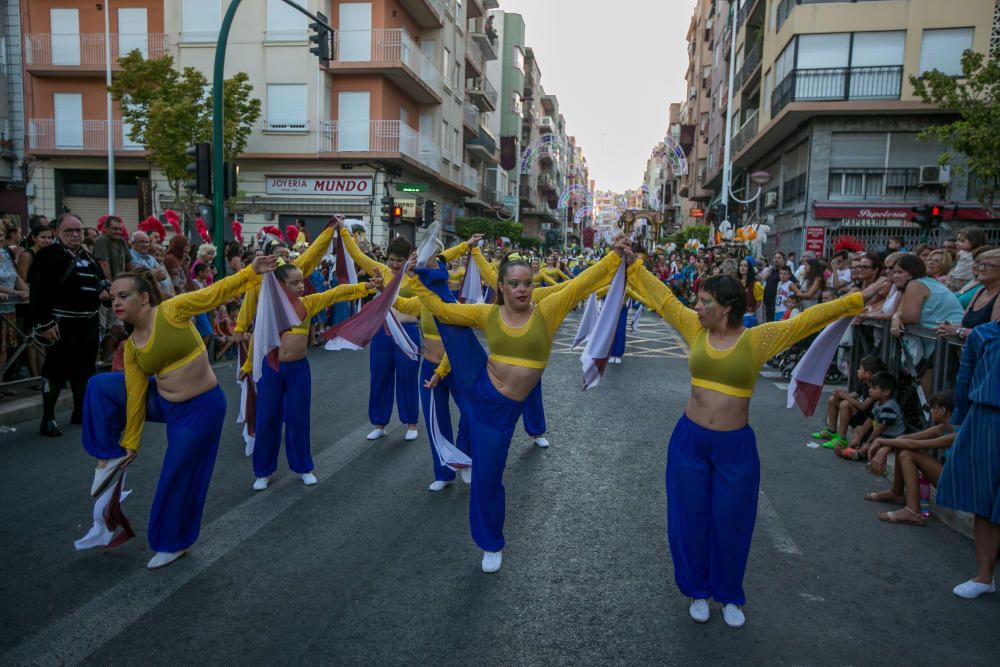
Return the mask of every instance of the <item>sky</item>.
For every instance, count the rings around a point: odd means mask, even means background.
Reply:
[[[533,49],[541,72],[541,81],[546,93],[557,95],[568,134],[575,136],[588,161],[591,178],[598,188],[621,192],[640,185],[651,150],[667,133],[669,103],[684,100],[686,85],[683,78],[688,65],[686,35],[696,0],[504,0],[500,0],[500,10],[523,15],[526,28],[526,45]]]

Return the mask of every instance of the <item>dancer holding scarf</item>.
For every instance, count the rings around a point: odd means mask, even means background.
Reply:
[[[124,350],[125,373],[106,373],[95,376],[89,381],[84,408],[83,443],[85,450],[99,460],[91,491],[96,497],[117,477],[115,473],[133,461],[138,453],[145,421],[166,422],[167,448],[151,511],[148,536],[154,555],[146,567],[156,569],[173,563],[196,541],[225,418],[226,400],[208,360],[206,349],[190,318],[218,307],[260,282],[259,274],[275,270],[275,258],[258,256],[251,266],[204,289],[179,295],[162,303],[157,281],[148,270],[118,276],[111,287],[114,315],[134,327]]]
[[[666,475],[668,541],[674,565],[676,584],[683,594],[693,599],[689,611],[696,623],[709,620],[709,596],[722,604],[724,621],[734,628],[745,624],[743,580],[756,516],[760,474],[755,434],[748,424],[749,404],[760,368],[768,359],[840,318],[857,315],[882,286],[882,282],[835,300],[806,310],[797,318],[747,328],[743,326],[747,292],[736,276],[712,276],[701,283],[694,309],[683,306],[670,289],[642,266],[629,276],[630,283],[661,316],[680,333],[690,348],[691,396],[670,438]]]

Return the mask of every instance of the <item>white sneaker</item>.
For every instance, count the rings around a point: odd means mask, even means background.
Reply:
[[[734,604],[725,604],[723,607],[723,617],[724,621],[729,627],[740,628],[744,626],[745,622],[745,616],[740,607]]]
[[[315,475],[311,472],[300,475],[301,479],[306,486],[311,486],[317,484],[318,481]]]
[[[485,551],[484,550],[481,564],[481,568],[484,573],[491,573],[496,572],[501,568],[502,562],[502,551],[495,552]]]
[[[405,441],[412,441],[417,439],[418,435],[418,431],[415,429],[407,429],[404,438]]]
[[[252,488],[256,491],[261,491],[267,489],[269,484],[269,479],[265,477],[263,478],[257,478],[253,484]]]
[[[541,448],[549,448],[549,441],[543,436],[538,436],[533,438],[533,444]]]
[[[463,482],[467,484],[472,484],[472,474],[471,467],[467,467],[459,469],[459,474]]]
[[[176,561],[186,553],[185,549],[177,552],[156,552],[147,565],[148,569],[153,570],[165,567]]]
[[[707,599],[693,599],[689,608],[689,614],[694,621],[700,623],[707,623],[710,617],[710,611],[709,604]]]
[[[442,490],[451,485],[452,485],[452,481],[446,481],[436,480],[429,485],[428,490],[432,492],[438,492]]]
[[[967,599],[974,599],[983,594],[995,592],[995,585],[993,580],[988,584],[979,583],[972,579],[968,581],[960,584],[953,589],[953,593],[957,596]]]
[[[368,441],[373,441],[383,437],[387,434],[384,428],[375,428],[366,436]]]
[[[96,497],[109,486],[113,479],[116,472],[120,469],[119,466],[127,457],[123,456],[115,459],[109,460],[104,468],[95,468],[94,477],[91,490],[92,497]]]

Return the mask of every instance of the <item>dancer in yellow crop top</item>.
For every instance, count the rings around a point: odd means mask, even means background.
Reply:
[[[100,460],[91,492],[98,495],[137,454],[145,421],[166,423],[167,447],[151,510],[148,532],[150,545],[156,553],[147,565],[151,570],[173,563],[196,541],[226,412],[225,398],[207,358],[206,350],[191,321],[193,316],[213,309],[260,283],[259,274],[275,269],[275,257],[257,257],[251,266],[204,289],[179,295],[163,302],[156,281],[148,271],[120,275],[111,286],[114,315],[135,328],[125,346],[125,372],[100,374],[89,382],[83,430],[84,449]]]
[[[478,328],[485,333],[490,354],[484,363],[481,350],[468,349],[469,345],[454,345],[446,350],[456,372],[470,378],[464,388],[472,438],[472,485],[470,497],[470,522],[473,539],[484,552],[481,566],[484,572],[494,572],[501,568],[505,501],[502,477],[513,432],[524,408],[525,400],[535,388],[547,364],[553,336],[565,316],[577,302],[604,284],[617,271],[624,255],[629,263],[634,259],[623,236],[617,240],[616,251],[536,304],[532,298],[532,271],[529,263],[519,257],[502,261],[497,278],[497,304],[461,304],[444,302],[436,292],[417,287],[422,302],[443,325]],[[431,286],[435,285],[434,270],[418,269],[419,276]]]
[[[292,264],[284,264],[275,271],[275,276],[285,287],[299,295],[305,314],[301,323],[282,333],[278,355],[279,361],[277,370],[265,362],[260,379],[257,381],[256,426],[252,463],[255,479],[252,489],[260,491],[268,487],[270,477],[276,471],[283,424],[285,436],[285,449],[289,468],[300,476],[306,486],[317,484],[311,452],[310,428],[311,372],[307,357],[309,325],[312,317],[340,301],[353,301],[363,298],[371,291],[382,288],[382,278],[377,270],[367,283],[341,285],[320,293],[304,296],[304,273]],[[253,371],[252,351],[242,369],[247,374]]]
[[[840,318],[856,315],[881,288],[881,284],[808,309],[794,319],[745,328],[742,321],[746,306],[746,290],[734,275],[716,275],[702,281],[694,310],[683,306],[664,283],[641,267],[629,275],[630,284],[684,339],[690,348],[689,366],[693,382],[690,399],[670,438],[666,475],[668,537],[678,589],[693,600],[689,612],[696,622],[708,621],[710,596],[723,605],[723,619],[729,626],[740,627],[746,620],[741,608],[746,598],[742,585],[755,521],[760,474],[755,435],[748,424],[748,408],[760,367],[771,357]]]

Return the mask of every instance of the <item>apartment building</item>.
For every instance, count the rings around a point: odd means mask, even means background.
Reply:
[[[499,33],[493,26],[495,19],[490,19],[486,12],[473,12],[471,6],[466,30],[468,37],[466,45],[466,96],[463,114],[463,124],[467,160],[477,172],[479,187],[477,194],[466,201],[466,214],[476,216],[492,216],[498,208],[502,208],[507,186],[506,177],[501,177],[498,129],[493,129],[492,118],[498,116],[499,98],[496,75],[499,70],[489,66],[498,61],[502,44]],[[485,9],[497,8],[496,0],[484,4]]]
[[[29,213],[25,189],[24,164],[24,142],[23,83],[21,65],[21,18],[19,2],[4,2],[0,10],[0,215],[21,221],[23,226]]]
[[[109,123],[106,85],[107,53],[110,49],[110,68],[116,70],[119,57],[137,49],[148,57],[162,57],[165,45],[164,0],[130,0],[108,8],[108,4],[62,0],[20,0],[20,38],[24,124],[27,209],[50,217],[68,209],[77,214],[89,225],[95,224],[98,217],[108,212],[108,150],[115,154],[116,211],[133,227],[138,220],[152,212],[151,167],[145,157],[143,147],[131,142],[117,107],[113,107]],[[105,12],[110,12],[107,18],[110,43],[106,43]],[[12,72],[10,82],[16,84]]]
[[[757,188],[747,185],[747,174],[763,170],[772,177],[749,212],[772,226],[769,244],[786,250],[823,252],[839,235],[850,234],[880,248],[888,235],[900,234],[915,242],[920,232],[910,221],[912,207],[925,202],[946,203],[945,234],[967,222],[980,222],[995,231],[996,224],[973,198],[967,176],[936,166],[943,147],[935,141],[918,141],[917,132],[950,118],[945,112],[926,106],[914,96],[909,77],[933,69],[958,75],[961,55],[967,48],[986,53],[1000,31],[1000,4],[988,1],[942,2],[935,0],[869,0],[864,2],[800,0],[742,0],[737,3],[737,64],[734,91],[734,191],[754,194]]]
[[[713,108],[718,106],[718,75],[712,73],[716,63],[713,48],[714,23],[719,18],[715,7],[720,1],[725,4],[724,0],[698,0],[687,32],[689,64],[685,77],[687,84],[687,95],[682,110],[683,114],[682,123],[695,127],[695,140],[691,142],[687,157],[689,171],[681,180],[679,194],[691,202],[693,206],[684,213],[684,224],[691,224],[700,220],[693,216],[703,210],[715,194],[708,186],[708,175],[710,147],[710,127]],[[715,81],[717,89],[712,89]]]

